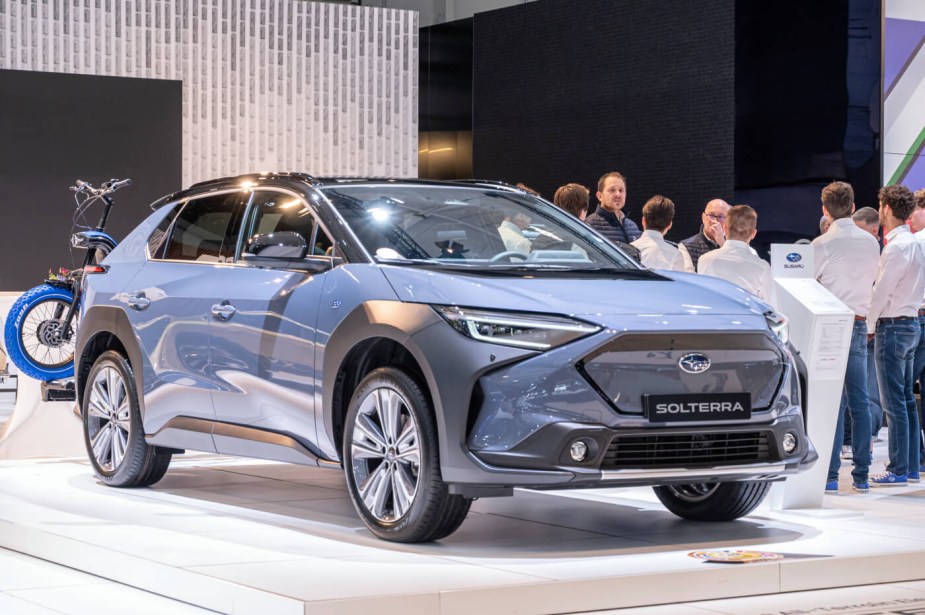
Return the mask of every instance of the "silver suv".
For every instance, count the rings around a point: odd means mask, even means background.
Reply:
[[[747,514],[759,504],[772,482],[806,467],[817,457],[804,429],[799,369],[786,341],[786,320],[741,289],[713,278],[646,270],[581,223],[539,198],[500,184],[380,180],[320,180],[301,174],[267,174],[208,181],[157,201],[151,214],[96,268],[86,274],[77,345],[77,389],[89,457],[100,480],[115,487],[149,486],[165,475],[171,455],[188,449],[342,468],[358,515],[374,534],[389,541],[416,542],[441,539],[460,527],[474,498],[510,495],[514,487],[550,489],[651,485],[667,508],[686,519],[725,521]]]

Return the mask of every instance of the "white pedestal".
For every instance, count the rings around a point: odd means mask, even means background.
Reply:
[[[83,443],[82,430],[79,418],[73,412],[75,402],[42,402],[41,397],[41,383],[19,373],[15,407],[6,428],[0,431],[0,459],[19,459],[35,457],[86,457],[86,451]],[[0,293],[0,324],[5,324],[7,314],[12,304],[20,297],[21,293],[5,293]],[[15,367],[10,365],[11,372],[16,373]]]
[[[821,508],[846,368],[854,319],[854,314],[830,292],[812,278],[776,278],[779,309],[788,317],[791,343],[799,351],[807,369],[807,406],[805,410],[808,434],[820,457],[811,469],[774,485],[770,495],[771,508],[779,510]]]
[[[39,381],[20,375],[16,406],[0,441],[0,459],[19,459],[39,457],[86,457],[80,420],[74,412],[75,401],[45,402],[41,400],[41,386]]]

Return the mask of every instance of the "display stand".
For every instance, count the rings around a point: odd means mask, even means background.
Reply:
[[[853,312],[813,278],[812,246],[774,244],[771,251],[773,272],[776,286],[779,310],[789,319],[790,341],[804,362],[807,370],[805,418],[809,437],[820,457],[811,469],[790,477],[783,483],[775,483],[769,499],[772,510],[821,509],[829,462],[831,456],[854,319]]]
[[[15,406],[8,422],[0,437],[0,459],[20,459],[36,457],[86,457],[79,417],[74,412],[74,402],[45,402],[42,397],[42,383],[19,373],[17,380]],[[9,308],[22,293],[0,293],[0,323],[5,323]]]

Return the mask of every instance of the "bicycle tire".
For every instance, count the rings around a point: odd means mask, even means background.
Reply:
[[[13,304],[7,317],[4,329],[4,340],[9,358],[22,374],[40,381],[49,381],[72,377],[74,373],[74,363],[73,346],[75,339],[73,335],[68,345],[63,346],[64,350],[53,356],[62,355],[53,361],[50,351],[52,347],[42,343],[30,317],[42,315],[35,310],[43,308],[43,304],[60,304],[66,307],[73,302],[73,293],[68,289],[47,284],[43,284],[27,291]],[[35,355],[45,349],[47,360]],[[72,348],[69,357],[63,356],[68,347]],[[34,335],[35,341],[26,338]],[[44,323],[54,319],[45,319]]]

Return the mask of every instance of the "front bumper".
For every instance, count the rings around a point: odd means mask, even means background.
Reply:
[[[517,478],[523,478],[518,471],[528,469],[562,473],[563,480],[557,484],[547,484],[540,488],[570,488],[678,484],[696,482],[722,482],[744,480],[774,480],[809,468],[819,457],[807,436],[800,415],[787,415],[766,424],[720,425],[694,428],[686,426],[651,429],[618,429],[574,423],[557,423],[547,426],[508,451],[481,451],[472,453],[480,462],[502,474],[506,468],[515,472]],[[581,441],[587,446],[588,454],[584,461],[574,462],[568,452],[575,441]],[[781,443],[788,432],[797,438],[797,448],[786,454]]]

